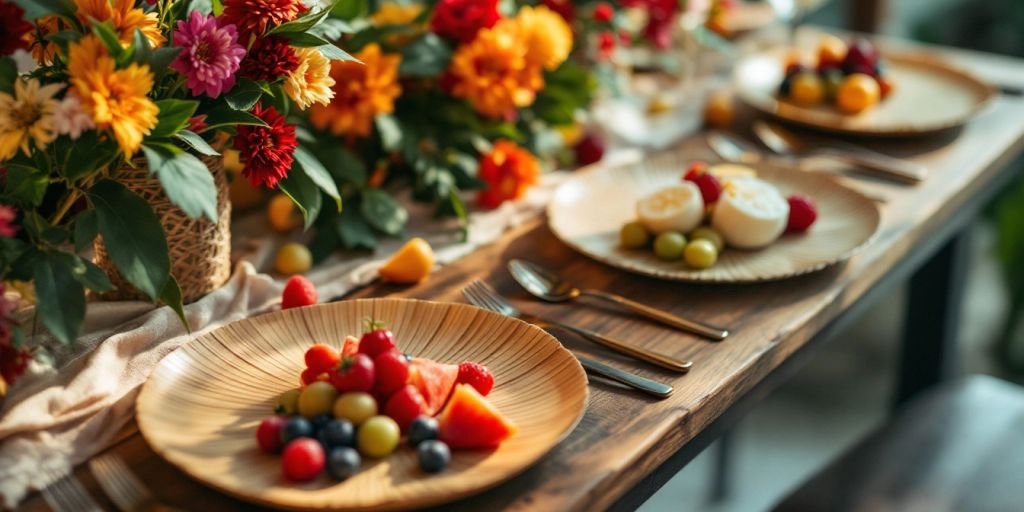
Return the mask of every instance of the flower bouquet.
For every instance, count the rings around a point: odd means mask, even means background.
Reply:
[[[588,69],[572,58],[574,36],[571,26],[549,7],[509,4],[508,12],[501,11],[497,0],[444,0],[428,3],[351,3],[332,10],[332,18],[354,29],[340,41],[362,64],[340,61],[332,64],[334,99],[327,104],[312,105],[305,119],[316,142],[312,149],[333,173],[347,207],[339,214],[331,210],[319,213],[312,250],[317,259],[339,248],[374,248],[378,237],[400,235],[409,215],[393,193],[409,189],[414,199],[435,204],[438,215],[466,215],[465,190],[479,190],[475,203],[481,208],[495,208],[504,201],[521,197],[538,179],[542,167],[565,153],[566,139],[570,144],[579,139],[578,114],[589,104],[595,83]]]
[[[198,243],[190,219],[226,229],[229,209],[224,205],[220,150],[237,148],[246,167],[242,176],[253,184],[301,196],[309,185],[335,199],[340,210],[340,195],[329,173],[298,141],[295,125],[286,120],[289,113],[332,100],[334,81],[329,75],[332,60],[351,60],[350,56],[327,40],[339,37],[338,26],[322,23],[334,6],[312,10],[298,0],[65,0],[0,0],[0,229],[0,280],[30,281],[34,286],[38,318],[56,339],[68,343],[76,337],[85,313],[87,289],[97,293],[110,292],[116,282],[182,311],[183,297],[175,245]],[[0,313],[0,354],[19,344],[21,329],[9,323],[6,306]],[[98,259],[110,263],[109,273],[81,254],[98,239]],[[173,210],[182,218],[170,225],[167,212]],[[17,372],[5,372],[7,384]],[[165,236],[172,228],[178,240]]]

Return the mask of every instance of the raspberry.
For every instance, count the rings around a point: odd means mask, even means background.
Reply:
[[[815,204],[812,199],[804,196],[793,195],[788,198],[788,202],[790,207],[788,222],[786,230],[787,233],[801,233],[807,231],[816,220],[817,216],[817,209]]]
[[[704,173],[690,180],[696,184],[700,190],[705,205],[710,205],[716,203],[722,192],[723,188],[719,180],[713,175],[708,173]]]
[[[295,275],[288,280],[282,292],[282,309],[287,309],[305,306],[317,304],[317,293],[313,284],[306,277],[299,275]]]
[[[494,378],[492,372],[485,366],[478,363],[468,361],[460,363],[458,376],[456,382],[470,385],[483,396],[487,396],[493,387],[494,383]]]

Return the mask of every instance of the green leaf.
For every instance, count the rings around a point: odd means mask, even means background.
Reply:
[[[35,208],[41,204],[49,182],[48,174],[40,170],[26,166],[6,163],[7,170],[5,194],[6,199],[23,208]]]
[[[172,308],[188,332],[191,334],[191,327],[188,322],[184,309],[182,292],[176,278],[172,275],[170,275],[164,288],[159,297],[160,302],[165,304]]]
[[[293,168],[285,180],[279,183],[280,190],[290,197],[295,203],[302,213],[304,218],[304,228],[308,229],[316,219],[322,207],[322,198],[320,190],[311,178],[305,172],[298,172]]]
[[[329,43],[318,47],[324,57],[330,60],[335,60],[359,62],[355,57],[331,43]]]
[[[295,162],[301,169],[322,191],[326,193],[335,200],[339,212],[342,208],[342,200],[337,187],[331,175],[316,157],[310,153],[303,147],[299,146],[295,150],[294,154]],[[292,173],[296,171],[293,165]]]
[[[182,49],[179,47],[163,47],[152,50],[150,54],[149,65],[154,74],[157,81],[167,72],[172,61],[175,59]]]
[[[362,248],[371,250],[377,247],[378,241],[371,228],[356,209],[350,209],[342,212],[336,221],[336,229],[343,246],[348,249],[357,249]]]
[[[364,162],[356,155],[341,145],[332,145],[331,147],[325,148],[320,152],[320,157],[335,179],[337,184],[351,184],[361,189],[367,183],[368,175]]]
[[[468,214],[467,209],[462,199],[457,190],[453,189],[449,192],[448,202],[451,209],[455,215],[460,221],[462,226],[460,230],[461,239],[462,243],[468,241]]]
[[[337,6],[343,2],[349,0],[335,0],[332,4],[316,12],[311,12],[296,19],[277,26],[268,31],[267,35],[279,34],[300,33],[306,32],[319,23]]]
[[[222,0],[211,0],[212,10],[212,14],[215,16],[220,16],[223,12],[224,8],[223,5]]]
[[[151,48],[148,40],[140,29],[136,29],[133,36],[132,51],[132,62],[139,64],[150,65]]]
[[[33,259],[33,280],[35,287],[38,306],[36,310],[43,323],[58,340],[66,344],[72,343],[79,332],[85,313],[85,299],[83,286],[75,277],[72,271],[75,262],[70,254],[53,251],[38,252]]]
[[[86,209],[75,218],[73,236],[76,252],[82,252],[91,247],[98,233],[98,219],[94,209]]]
[[[408,212],[393,198],[385,192],[378,189],[366,189],[362,193],[361,213],[368,223],[373,227],[389,235],[395,235],[402,231],[408,219]]]
[[[263,120],[256,116],[250,113],[233,109],[227,106],[216,107],[208,111],[205,122],[207,126],[201,133],[205,133],[219,127],[242,125],[267,126]]]
[[[354,33],[355,29],[352,25],[345,21],[334,18],[327,18],[320,23],[309,30],[308,32],[314,35],[325,39],[329,41],[335,41],[341,39],[343,35]]]
[[[14,0],[14,3],[22,8],[25,12],[24,19],[29,20],[34,20],[40,17],[50,15],[59,15],[73,20],[77,8],[72,0]]]
[[[151,138],[170,137],[178,133],[188,125],[188,121],[193,115],[199,105],[199,101],[189,100],[165,99],[156,101],[156,103],[159,109],[157,125],[151,132],[148,137]]]
[[[110,180],[101,180],[90,189],[88,197],[97,214],[99,231],[104,240],[108,253],[122,275],[137,288],[151,298],[156,299],[165,287],[168,279],[170,268],[168,245],[160,221],[146,201],[117,182]]]
[[[77,256],[72,256],[76,260],[72,270],[74,277],[85,287],[98,293],[103,293],[114,289],[113,285],[104,271],[92,262]]]
[[[98,22],[93,21],[92,26],[92,31],[105,45],[110,53],[120,65],[125,56],[126,52],[119,39],[118,35],[110,21]]]
[[[141,147],[146,157],[150,171],[158,177],[168,198],[191,218],[205,216],[212,222],[217,223],[217,190],[211,173],[204,163],[194,156],[170,144],[158,144],[146,143]]]
[[[72,143],[64,164],[57,169],[69,180],[75,181],[106,166],[118,156],[120,152],[115,140],[111,138],[101,139],[98,132],[93,129],[82,133],[81,137]]]
[[[176,134],[174,138],[184,143],[201,155],[208,156],[219,156],[220,154],[199,135],[189,130],[185,129]]]
[[[336,2],[330,9],[332,16],[343,20],[352,20],[367,16],[370,11],[369,0],[344,0],[346,1]]]
[[[382,114],[375,117],[374,121],[378,132],[380,136],[383,149],[387,151],[395,151],[401,146],[403,134],[400,125],[393,115],[386,114]]]
[[[316,35],[303,32],[288,32],[290,33],[279,34],[288,40],[291,46],[300,47],[317,47],[330,44],[328,41]]]
[[[258,83],[248,79],[241,78],[236,85],[229,93],[224,96],[226,103],[235,110],[248,111],[258,102],[264,91],[263,87]]]
[[[0,92],[4,92],[13,95],[14,91],[14,83],[18,76],[17,66],[13,59],[8,57],[0,58]]]
[[[404,77],[436,77],[446,70],[451,60],[452,50],[445,41],[433,33],[430,33],[418,39],[403,49],[401,62],[399,66],[399,73]]]

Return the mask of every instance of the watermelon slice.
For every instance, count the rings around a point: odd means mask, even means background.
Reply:
[[[349,335],[344,340],[342,345],[341,356],[342,360],[346,357],[355,356],[358,352],[359,342],[359,338]]]
[[[417,388],[426,402],[425,414],[432,416],[442,409],[447,401],[458,377],[459,369],[458,365],[439,363],[425,358],[414,358],[410,364],[408,382]]]
[[[477,391],[469,384],[459,384],[455,388],[451,398],[439,417],[439,438],[453,448],[478,449],[495,448],[516,432],[517,428]]]

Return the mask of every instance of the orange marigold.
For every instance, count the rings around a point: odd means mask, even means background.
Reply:
[[[573,37],[571,28],[559,14],[542,5],[537,7],[524,6],[519,11],[514,19],[519,26],[526,49],[526,58],[529,64],[552,70],[558,67],[568,58],[573,46]]]
[[[83,23],[88,24],[92,19],[100,22],[110,21],[118,35],[120,42],[126,46],[132,43],[136,29],[140,30],[147,39],[152,47],[160,47],[166,40],[159,27],[159,21],[157,12],[147,13],[141,9],[134,7],[134,0],[74,0],[77,7],[76,15]]]
[[[66,22],[62,21],[56,16],[44,16],[39,18],[35,21],[36,27],[31,31],[23,36],[31,52],[34,59],[38,62],[44,64],[50,64],[59,48],[57,44],[46,39],[44,37],[61,32],[63,26]]]
[[[374,117],[381,114],[394,112],[394,99],[402,92],[398,80],[398,68],[401,56],[384,54],[376,43],[371,43],[354,56],[362,63],[345,61],[332,61],[330,76],[336,81],[333,87],[334,96],[329,105],[314,104],[310,110],[310,121],[317,129],[327,131],[335,135],[366,136],[370,134]]]
[[[519,25],[514,20],[502,19],[493,28],[480,30],[472,41],[459,47],[453,56],[449,71],[453,84],[451,90],[453,96],[466,99],[482,115],[494,118],[507,116],[518,108],[531,105],[544,83],[540,67],[531,64],[527,59],[527,47],[524,43]]]
[[[540,168],[538,161],[530,152],[511,141],[502,139],[495,142],[491,151],[481,159],[479,168],[478,177],[488,186],[478,194],[478,203],[485,208],[495,208],[507,200],[520,199],[539,180]]]

